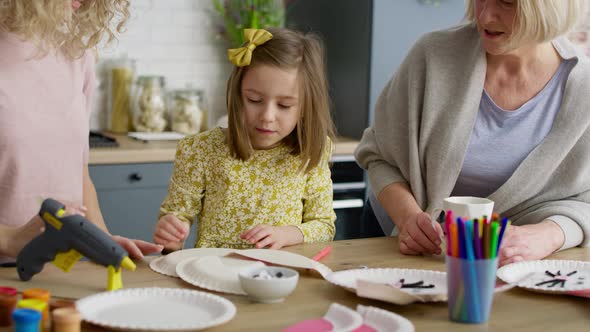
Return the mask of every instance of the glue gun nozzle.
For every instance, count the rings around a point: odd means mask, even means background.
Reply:
[[[133,271],[135,271],[136,267],[135,263],[127,256],[121,261],[121,266],[126,269]]]

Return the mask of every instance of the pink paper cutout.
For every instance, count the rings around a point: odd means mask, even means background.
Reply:
[[[583,290],[571,291],[566,294],[577,296],[580,297],[590,298],[590,289],[585,289]]]
[[[353,332],[378,332],[375,329],[365,324],[364,324],[357,328],[358,329],[353,330]]]
[[[333,326],[328,320],[324,319],[316,319],[312,320],[306,320],[286,328],[281,332],[328,332],[333,331]],[[369,332],[369,330],[365,331]]]

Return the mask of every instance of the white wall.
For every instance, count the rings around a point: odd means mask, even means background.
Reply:
[[[97,87],[95,99],[95,109],[91,122],[91,129],[105,129],[107,109],[105,100],[106,82],[104,71],[104,61],[121,54],[137,60],[137,75],[165,75],[168,88],[183,88],[188,84],[204,90],[208,99],[209,119],[209,124],[213,124],[217,118],[225,114],[225,85],[231,66],[225,55],[228,46],[225,41],[217,36],[217,32],[219,21],[210,0],[131,0],[131,17],[127,26],[127,31],[120,36],[118,41],[105,48],[98,49],[100,60],[97,66],[97,77],[100,83]]]
[[[427,32],[452,26],[460,22],[463,14],[464,0],[450,0],[440,1],[439,5],[433,5],[423,1],[409,1],[373,0],[373,35],[371,61],[369,120],[370,125],[374,120],[374,110],[376,102],[384,87],[397,70],[411,48],[420,36]]]

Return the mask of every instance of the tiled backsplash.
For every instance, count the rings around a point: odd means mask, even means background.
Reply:
[[[211,0],[132,0],[131,16],[126,32],[119,36],[119,40],[108,47],[99,50],[100,61],[97,66],[98,83],[95,96],[95,108],[91,121],[91,129],[105,129],[107,116],[106,93],[106,78],[103,72],[105,60],[125,54],[130,58],[137,60],[137,75],[161,75],[166,77],[167,89],[183,88],[189,83],[195,88],[204,89],[207,98],[209,114],[209,126],[215,123],[215,120],[225,114],[225,84],[231,68],[226,56],[227,42],[217,36],[218,20]],[[575,42],[585,47],[586,53],[590,56],[590,15],[569,37]]]
[[[225,84],[231,68],[225,54],[227,47],[226,41],[217,37],[218,22],[211,0],[132,0],[131,5],[131,17],[126,27],[126,32],[119,36],[118,41],[105,48],[99,50],[100,61],[97,65],[97,73],[98,83],[95,95],[95,108],[91,121],[91,129],[105,129],[107,113],[106,96],[106,77],[104,71],[105,60],[125,54],[130,58],[137,60],[137,75],[161,75],[166,77],[167,89],[183,88],[189,83],[195,88],[204,89],[207,98],[211,124],[219,117],[225,114]]]

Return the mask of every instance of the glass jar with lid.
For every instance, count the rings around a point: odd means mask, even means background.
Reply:
[[[202,131],[205,119],[204,100],[204,94],[202,90],[187,88],[188,89],[175,90],[170,93],[169,104],[171,130],[177,132],[188,135],[192,135]]]
[[[132,129],[131,91],[136,65],[135,60],[123,56],[118,58],[107,61],[106,65],[108,74],[108,89],[107,93],[108,109],[107,129],[115,133],[126,133]]]
[[[163,132],[167,124],[166,117],[165,92],[165,79],[161,76],[141,76],[137,78],[134,102],[134,115],[133,122],[135,130],[141,132]]]

